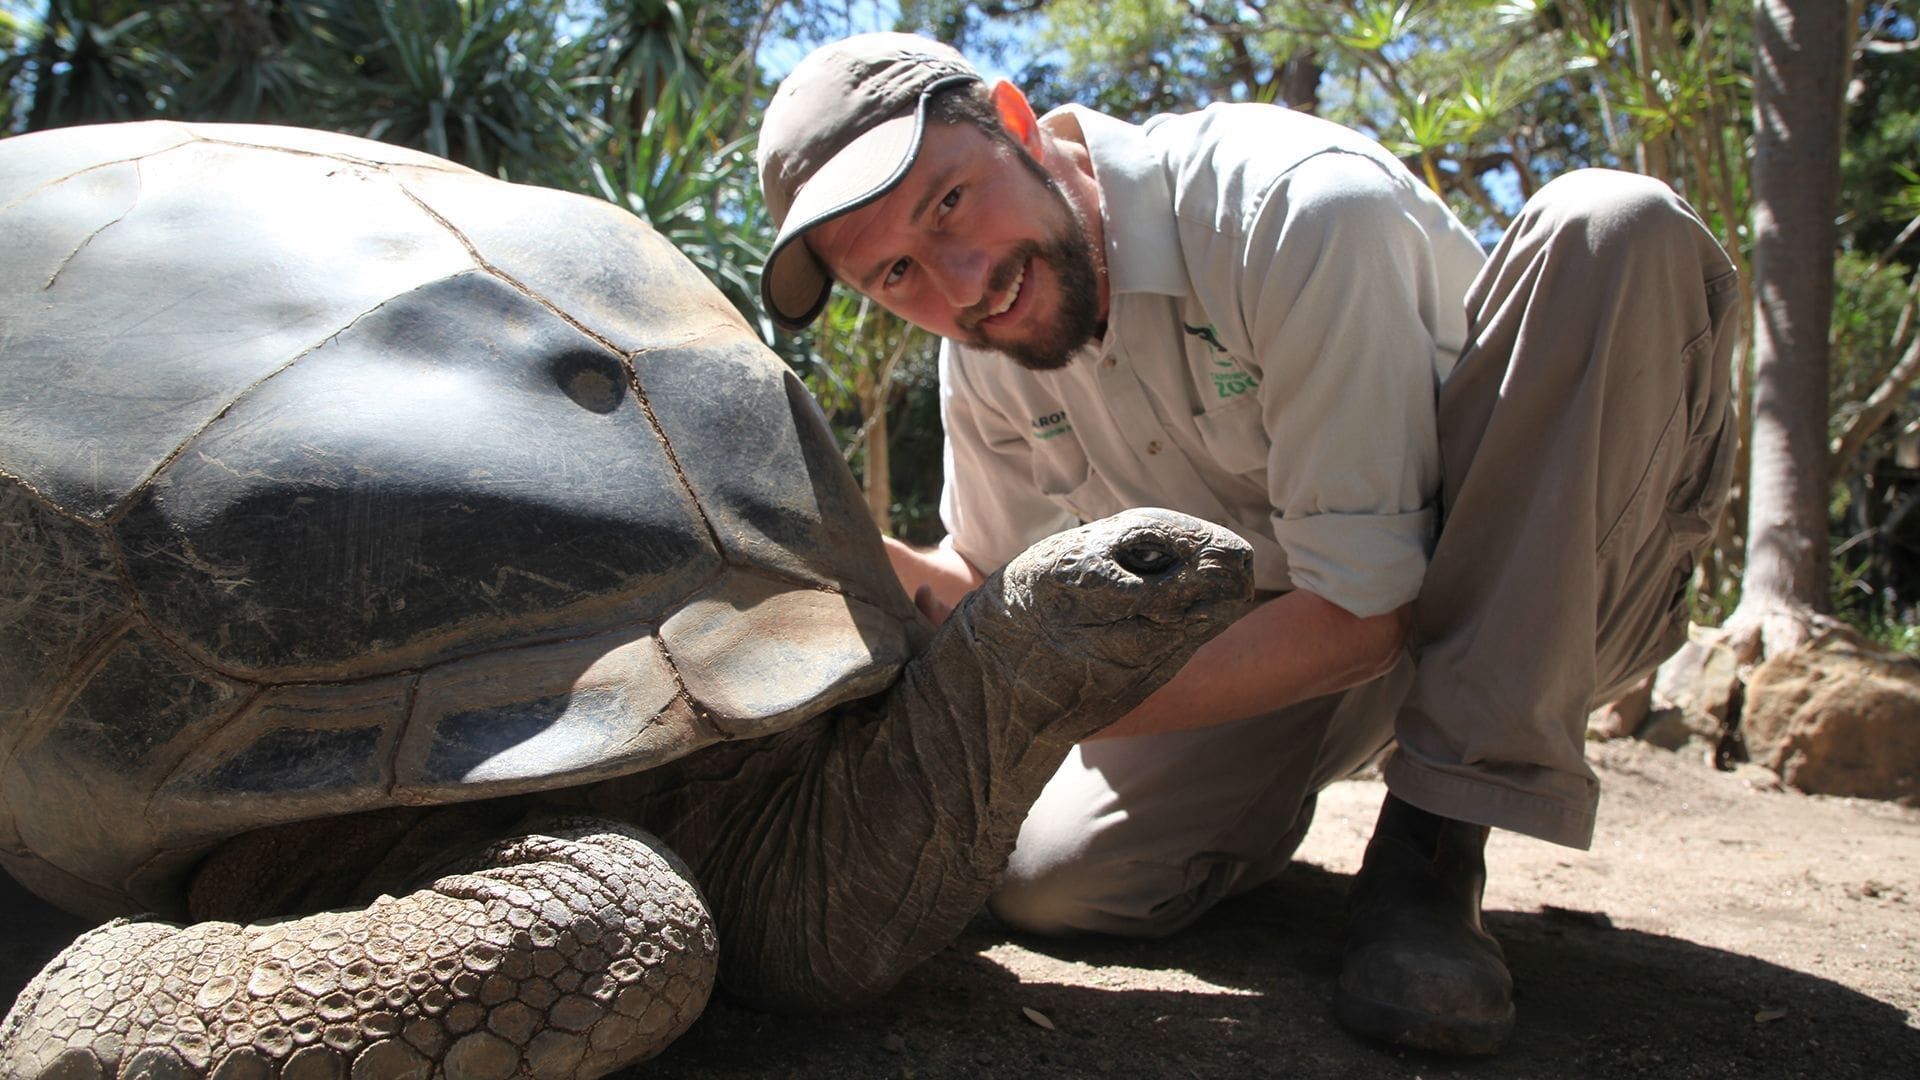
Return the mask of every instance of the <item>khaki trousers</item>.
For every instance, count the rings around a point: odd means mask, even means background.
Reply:
[[[1171,933],[1223,898],[1268,881],[1285,866],[1310,824],[1315,792],[1350,772],[1393,737],[1385,778],[1395,795],[1430,812],[1584,848],[1591,843],[1599,786],[1583,755],[1586,714],[1671,654],[1685,638],[1685,589],[1724,498],[1734,450],[1727,389],[1738,289],[1732,265],[1691,209],[1661,183],[1629,174],[1585,169],[1543,186],[1509,230],[1467,297],[1473,336],[1438,396],[1443,522],[1416,607],[1410,662],[1378,681],[1251,719],[1200,730],[1085,743],[1071,755],[1031,809],[991,908],[1010,924],[1036,932]]]

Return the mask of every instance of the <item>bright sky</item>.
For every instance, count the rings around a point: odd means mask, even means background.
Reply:
[[[781,78],[813,48],[826,41],[861,33],[893,29],[899,14],[897,0],[845,0],[845,18],[822,19],[812,31],[799,39],[786,38],[770,39],[762,44],[758,57],[763,70],[774,80]],[[970,57],[989,80],[1008,75],[982,58]]]
[[[847,0],[845,18],[822,18],[804,38],[770,37],[762,43],[758,56],[762,69],[773,79],[781,78],[813,48],[824,41],[863,32],[892,29],[899,12],[896,0]]]

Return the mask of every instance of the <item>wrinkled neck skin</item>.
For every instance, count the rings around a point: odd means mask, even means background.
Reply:
[[[787,1012],[816,1012],[854,1004],[888,988],[913,966],[949,943],[980,908],[1003,870],[1026,812],[1074,743],[1118,718],[1173,673],[1206,635],[1168,626],[1168,641],[1138,663],[1092,660],[1083,646],[1046,636],[1038,618],[1006,613],[1028,601],[1024,589],[997,575],[962,604],[887,694],[854,704],[774,738],[712,748],[673,766],[597,786],[592,804],[657,832],[689,863],[714,910],[722,950],[721,989],[752,1005]]]
[[[1121,717],[1174,674],[1203,639],[1195,633],[1178,646],[1123,660],[1099,656],[1097,635],[1064,633],[1038,617],[1003,614],[1028,604],[1022,582],[995,576],[956,611],[939,636],[905,673],[893,692],[893,713],[920,717],[923,726],[938,724],[973,762],[982,787],[975,795],[989,822],[981,839],[992,841],[981,853],[986,873],[997,878],[1028,809],[1073,745]]]

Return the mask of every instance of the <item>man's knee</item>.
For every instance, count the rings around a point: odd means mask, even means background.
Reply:
[[[1573,246],[1591,260],[1624,262],[1630,266],[1667,271],[1697,261],[1706,280],[1732,269],[1731,263],[1690,205],[1662,181],[1637,174],[1598,168],[1576,170],[1547,183],[1529,200],[1514,228],[1545,231],[1557,247]]]
[[[1244,863],[1203,853],[1182,867],[1137,861],[1096,861],[1087,859],[1041,866],[1014,866],[988,899],[988,910],[1007,925],[1024,932],[1049,935],[1096,933],[1135,937],[1162,937],[1184,928],[1226,896],[1246,872]]]
[[[1101,913],[1084,899],[1072,885],[1057,874],[1034,877],[1010,877],[1002,881],[988,899],[988,909],[1000,921],[1015,929],[1032,934],[1059,935],[1091,931],[1090,923],[1098,921]]]
[[[1075,804],[1072,813],[1062,813],[1044,803],[1035,806],[1024,824],[1001,881],[987,901],[989,910],[1003,922],[1024,932],[1052,935],[1103,931],[1112,917],[1110,897],[1121,890],[1121,882],[1111,880],[1112,857],[1095,853],[1099,840],[1107,835],[1114,823],[1102,830],[1100,817]]]

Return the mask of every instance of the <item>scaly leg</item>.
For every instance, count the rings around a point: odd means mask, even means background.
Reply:
[[[707,906],[676,857],[644,832],[611,823],[575,821],[566,826],[492,843],[445,876],[403,897],[381,896],[364,909],[253,923],[203,922],[187,926],[118,920],[82,936],[34,979],[0,1027],[0,1076],[46,1080],[122,1076],[244,1078],[349,1077],[547,1077],[588,1080],[658,1053],[699,1015],[712,989],[717,950]]]

